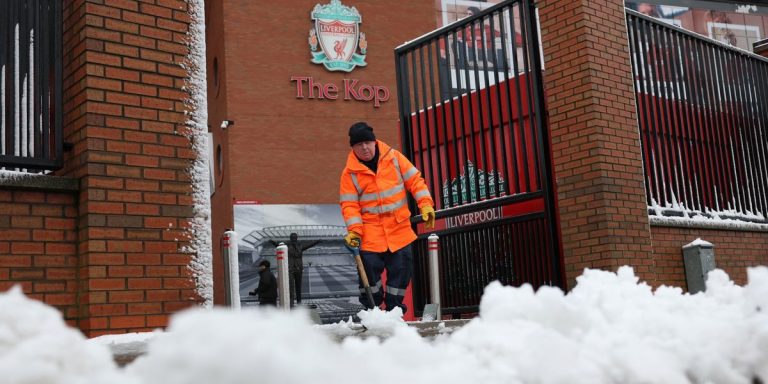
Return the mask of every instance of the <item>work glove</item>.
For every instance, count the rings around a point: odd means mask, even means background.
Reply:
[[[344,238],[345,243],[349,246],[353,248],[355,248],[359,247],[360,243],[361,237],[358,233],[350,231]]]
[[[425,223],[425,228],[428,229],[434,228],[435,222],[435,212],[433,207],[431,206],[425,206],[420,209],[422,218]]]

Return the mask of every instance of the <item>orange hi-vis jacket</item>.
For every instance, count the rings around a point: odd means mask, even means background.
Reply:
[[[342,212],[348,231],[361,234],[361,250],[374,252],[397,251],[415,240],[417,236],[412,230],[409,218],[411,214],[408,208],[406,190],[410,192],[420,208],[426,206],[435,206],[427,186],[418,169],[401,153],[378,139],[379,157],[376,174],[365,165],[350,151],[340,182],[340,203]]]

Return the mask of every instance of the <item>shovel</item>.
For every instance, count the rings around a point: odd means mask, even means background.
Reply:
[[[370,286],[368,280],[361,258],[360,254],[359,247],[350,247],[349,245],[345,244],[347,248],[354,256],[355,261],[360,277],[368,299],[371,306],[375,306],[375,303],[372,294]]]

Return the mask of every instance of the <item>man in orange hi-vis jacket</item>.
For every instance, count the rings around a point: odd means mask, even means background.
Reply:
[[[360,254],[371,288],[374,303],[370,303],[361,286],[360,302],[368,308],[385,303],[388,311],[400,306],[405,314],[407,309],[403,304],[404,295],[412,273],[412,254],[410,245],[417,237],[411,227],[406,191],[410,192],[416,201],[427,228],[433,228],[435,219],[434,202],[422,175],[403,154],[381,141],[376,140],[372,127],[363,121],[352,125],[349,130],[351,150],[340,179],[340,206],[348,231],[345,241],[351,247],[360,247]],[[386,288],[382,288],[381,275],[385,269],[387,273]]]

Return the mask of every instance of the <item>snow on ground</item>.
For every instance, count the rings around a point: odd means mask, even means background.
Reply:
[[[494,282],[487,287],[480,306],[480,316],[452,333],[425,340],[395,314],[377,311],[359,313],[367,337],[348,336],[338,343],[330,334],[355,334],[362,326],[349,322],[320,326],[312,324],[307,312],[252,309],[237,311],[221,308],[188,310],[173,316],[167,331],[150,334],[147,353],[123,369],[116,367],[106,346],[143,339],[144,335],[110,336],[86,341],[78,332],[65,326],[58,311],[23,296],[18,289],[0,294],[0,374],[3,383],[114,383],[118,384],[235,383],[388,383],[400,381],[449,384],[456,383],[751,383],[755,376],[768,383],[768,267],[748,269],[749,284],[736,287],[720,269],[710,273],[706,292],[688,296],[678,288],[661,287],[654,291],[639,280],[627,266],[614,273],[588,269],[578,280],[578,284],[567,296],[557,288],[506,287]]]
[[[69,327],[65,324],[59,311],[38,301],[26,298],[17,286],[0,295],[0,376],[3,383],[14,384],[73,383],[105,383],[118,384],[141,383],[135,379],[131,379],[118,370],[106,346],[87,342],[85,337],[77,330]]]

